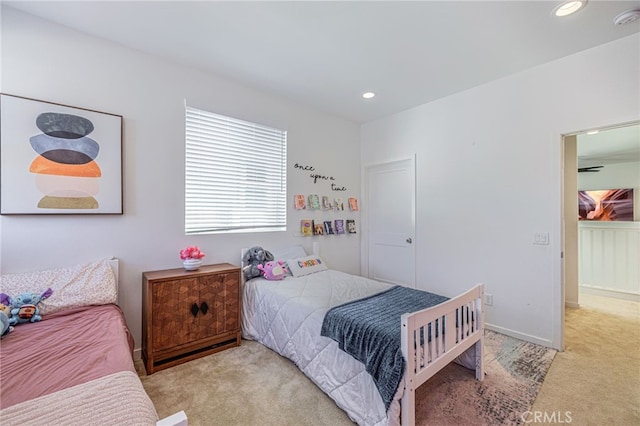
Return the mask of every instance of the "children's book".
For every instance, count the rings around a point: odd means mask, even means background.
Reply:
[[[324,228],[325,234],[329,235],[330,234],[334,234],[333,226],[331,221],[324,221]]]
[[[338,234],[345,234],[344,221],[345,220],[339,219],[338,219],[334,221],[335,227],[335,233]]]
[[[295,209],[297,210],[301,210],[306,209],[305,199],[304,195],[300,194],[298,194],[294,196]]]
[[[347,228],[347,232],[351,234],[355,234],[356,232],[356,227],[355,220],[349,219],[347,219],[346,222]]]
[[[335,198],[334,201],[334,207],[336,211],[342,211],[344,210],[344,206],[343,199],[341,198]]]
[[[324,233],[323,223],[321,222],[315,223],[314,221],[314,235],[323,235]]]
[[[320,209],[320,200],[317,194],[312,194],[308,196],[309,202],[309,208],[313,210],[317,210]]]
[[[313,221],[304,219],[302,220],[301,221],[301,230],[302,236],[312,236],[313,234]]]
[[[332,205],[330,201],[328,196],[323,196],[322,199],[322,206],[324,210],[331,210],[333,206]]]
[[[348,200],[349,206],[351,211],[358,211],[358,202],[357,198],[349,198]]]

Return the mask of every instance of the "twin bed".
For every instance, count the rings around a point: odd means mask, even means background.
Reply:
[[[45,425],[147,425],[180,424],[184,419],[184,413],[159,421],[153,404],[147,395],[135,370],[132,355],[134,342],[126,323],[123,313],[117,304],[117,259],[106,259],[96,262],[31,273],[4,275],[0,277],[0,291],[13,297],[25,292],[41,292],[49,288],[53,289],[52,295],[37,305],[43,318],[40,322],[19,324],[0,340],[0,425],[40,424]]]
[[[450,299],[411,289],[407,289],[326,268],[318,255],[307,256],[302,247],[298,246],[272,252],[275,259],[285,261],[293,274],[280,281],[269,281],[263,278],[254,278],[245,282],[243,288],[243,338],[257,341],[291,360],[342,409],[359,425],[415,425],[415,389],[453,360],[475,370],[477,380],[484,378],[483,349],[483,285],[478,285],[458,296]],[[401,358],[400,372],[391,391],[386,377],[398,375],[390,367],[398,367],[398,358]],[[404,307],[420,306],[421,297],[429,308],[403,311]],[[379,349],[391,349],[385,360],[380,360]],[[329,322],[333,316],[337,317],[334,323]],[[370,335],[378,336],[367,340]]]

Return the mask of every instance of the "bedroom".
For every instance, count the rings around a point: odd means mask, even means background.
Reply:
[[[284,246],[301,241],[293,233],[220,235],[192,237],[184,236],[184,180],[182,160],[184,153],[184,102],[223,114],[288,129],[290,165],[311,159],[348,188],[349,195],[361,197],[361,166],[416,153],[419,162],[418,185],[418,258],[429,260],[418,263],[417,276],[435,284],[434,292],[455,293],[459,286],[484,280],[495,299],[488,313],[487,322],[512,334],[553,347],[561,346],[561,188],[562,134],[639,120],[638,35],[634,34],[400,113],[362,125],[224,78],[115,44],[3,6],[2,11],[2,92],[124,115],[124,216],[1,216],[0,221],[0,272],[7,273],[38,269],[109,256],[121,258],[122,306],[139,348],[141,336],[141,271],[179,267],[178,249],[196,243],[207,253],[207,261],[236,263],[241,249],[255,244]],[[333,268],[353,273],[361,272],[360,238],[322,239],[326,260]],[[296,177],[296,171],[289,168],[288,194],[308,193],[317,186]],[[491,200],[498,216],[484,209],[468,210],[467,205],[483,206],[486,191],[509,193],[509,197]],[[550,232],[550,245],[536,247],[531,241],[535,232]],[[82,52],[80,60],[60,60],[60,45],[67,51]],[[298,228],[299,217],[291,214],[288,228]],[[312,241],[302,240],[309,251]]]

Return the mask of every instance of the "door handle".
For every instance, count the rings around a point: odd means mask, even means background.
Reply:
[[[412,243],[412,238],[407,238],[406,241],[409,245],[410,244]]]

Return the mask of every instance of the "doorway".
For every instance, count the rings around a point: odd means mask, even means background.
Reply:
[[[640,251],[640,127],[637,121],[563,136],[564,169],[563,188],[563,275],[565,306],[572,308],[580,307],[580,293],[588,292],[596,295],[640,301],[640,267],[637,263]],[[597,215],[591,197],[581,204],[583,208],[579,208],[577,195],[592,191],[618,191],[618,196],[625,190],[630,190],[631,200],[625,202],[624,213],[621,209],[613,219]]]

